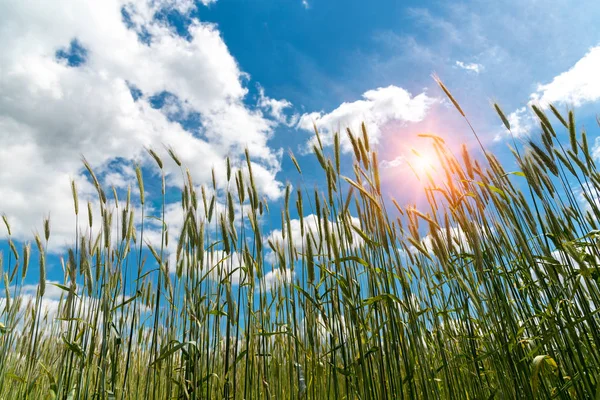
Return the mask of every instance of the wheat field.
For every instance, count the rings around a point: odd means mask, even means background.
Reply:
[[[212,185],[198,186],[172,150],[170,160],[180,167],[184,185],[181,191],[182,229],[174,233],[165,222],[165,175],[150,199],[146,194],[141,169],[137,167],[138,186],[119,199],[116,191],[102,187],[88,163],[84,164],[97,190],[99,210],[80,202],[73,182],[74,224],[90,228],[79,231],[65,257],[63,282],[49,282],[46,277],[47,244],[52,240],[50,219],[31,244],[13,241],[8,217],[4,218],[11,248],[1,257],[4,292],[0,305],[0,399],[282,399],[600,399],[599,260],[600,177],[585,132],[577,129],[573,111],[563,115],[554,107],[544,110],[534,106],[540,136],[514,139],[512,151],[518,170],[508,171],[483,147],[454,154],[439,136],[423,135],[437,156],[438,172],[419,175],[427,207],[403,206],[382,194],[377,156],[365,129],[336,133],[332,152],[323,147],[316,131],[315,161],[321,168],[322,190],[288,186],[281,210],[281,226],[271,235],[261,221],[266,214],[279,211],[262,199],[254,181],[250,153],[246,152],[247,165],[236,167],[224,160],[228,189],[219,191],[214,172]],[[353,147],[353,165],[344,167],[339,145],[345,135]],[[39,264],[39,283],[33,289],[24,283],[30,262]],[[438,82],[470,128],[467,117],[448,89]],[[149,240],[146,225],[160,226],[160,237]],[[498,105],[494,106],[507,131],[512,128]],[[57,305],[47,299],[49,290],[61,294]],[[149,149],[160,172],[165,161]],[[291,154],[301,181],[302,168]]]

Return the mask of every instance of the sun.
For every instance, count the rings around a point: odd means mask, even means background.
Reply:
[[[409,162],[414,170],[419,175],[426,173],[430,173],[436,170],[437,160],[435,156],[428,151],[418,151],[411,148],[412,156],[409,161]]]
[[[435,169],[435,159],[432,155],[424,153],[418,153],[413,149],[415,156],[412,161],[413,168],[417,170],[420,173],[425,172],[429,172]]]

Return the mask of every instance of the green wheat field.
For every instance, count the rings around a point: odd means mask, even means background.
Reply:
[[[170,156],[180,167],[184,185],[180,198],[185,221],[181,232],[170,232],[165,222],[165,175],[151,196],[145,193],[141,170],[137,168],[138,185],[123,199],[100,185],[88,163],[84,164],[98,192],[101,219],[94,219],[91,204],[80,204],[73,182],[73,224],[89,224],[88,233],[79,233],[64,258],[64,281],[57,285],[46,281],[46,247],[52,239],[51,220],[31,245],[10,243],[10,249],[1,258],[4,295],[0,304],[0,399],[10,399],[600,399],[600,229],[600,176],[584,131],[576,129],[574,113],[534,107],[540,135],[512,141],[514,166],[506,168],[482,146],[454,154],[440,137],[422,134],[437,156],[438,172],[421,174],[421,190],[429,206],[417,209],[382,196],[377,155],[370,145],[366,129],[336,133],[333,151],[324,151],[317,131],[314,151],[325,190],[288,186],[282,206],[280,236],[266,235],[260,216],[273,211],[257,192],[248,152],[246,167],[237,170],[224,160],[228,183],[224,207],[217,204],[216,183],[199,189],[174,152]],[[32,296],[22,293],[29,264],[39,263],[39,284]],[[347,135],[354,149],[353,165],[341,165],[340,136]],[[56,315],[49,315],[44,297],[50,289],[62,293]],[[145,238],[144,224],[163,226],[158,247]],[[151,219],[146,216],[149,200],[162,205]],[[470,122],[444,85],[438,82],[459,113]],[[498,105],[493,105],[506,129],[512,129]],[[175,254],[165,252],[170,240],[178,242]],[[278,279],[263,280],[274,265]],[[303,169],[291,154],[301,182]],[[160,171],[164,162],[150,149]],[[4,220],[10,238],[10,223]]]

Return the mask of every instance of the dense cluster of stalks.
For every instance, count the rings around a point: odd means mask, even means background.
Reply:
[[[383,202],[376,153],[371,149],[366,130],[348,136],[354,150],[353,177],[341,175],[340,135],[336,134],[331,158],[317,139],[314,149],[326,185],[322,191],[287,187],[278,235],[267,235],[261,221],[270,210],[257,191],[248,154],[244,167],[233,168],[227,160],[227,189],[196,187],[173,151],[170,156],[182,169],[185,184],[182,191],[183,229],[170,233],[165,222],[165,185],[162,179],[162,210],[160,246],[144,239],[145,210],[149,209],[139,167],[137,200],[108,198],[90,167],[85,164],[98,191],[101,221],[93,220],[91,208],[81,211],[73,184],[76,219],[89,217],[89,230],[78,234],[75,246],[66,255],[64,281],[51,287],[62,294],[53,315],[48,312],[45,253],[50,234],[50,223],[34,245],[19,250],[12,239],[2,266],[5,292],[0,311],[0,398],[5,399],[259,399],[381,399],[392,398],[421,399],[597,398],[600,394],[600,308],[598,231],[600,178],[584,133],[577,133],[572,112],[564,117],[551,108],[562,128],[555,130],[545,113],[534,107],[542,137],[514,147],[518,172],[506,172],[494,156],[484,151],[473,156],[465,149],[456,157],[439,137],[427,135],[439,159],[439,170],[421,175],[429,206],[425,209]],[[39,263],[40,279],[37,292],[28,297],[21,293],[30,258]],[[174,254],[166,254],[170,239],[178,242]],[[164,162],[151,151],[160,171]],[[276,272],[277,279],[264,279],[273,268]],[[496,105],[507,130],[511,126]],[[460,113],[465,114],[443,86]]]

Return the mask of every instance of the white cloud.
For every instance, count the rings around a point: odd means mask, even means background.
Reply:
[[[69,183],[71,177],[77,181],[82,201],[95,198],[95,191],[82,174],[80,155],[83,154],[100,175],[108,174],[103,182],[122,188],[133,180],[129,172],[108,167],[117,160],[123,165],[136,161],[154,165],[144,150],[144,146],[154,148],[164,160],[170,185],[181,183],[179,171],[169,159],[163,145],[172,146],[179,157],[190,169],[197,183],[209,182],[211,167],[222,167],[226,154],[239,163],[247,146],[257,169],[257,187],[266,189],[263,194],[272,198],[280,197],[283,185],[276,180],[282,153],[269,147],[268,142],[278,122],[267,118],[261,111],[249,109],[245,104],[247,74],[240,70],[215,25],[194,20],[189,27],[189,37],[181,37],[162,22],[152,19],[159,10],[170,7],[186,15],[196,7],[193,0],[130,1],[110,0],[99,2],[71,0],[55,4],[39,3],[34,7],[24,2],[12,0],[0,6],[0,43],[4,49],[0,56],[0,210],[11,217],[14,235],[19,238],[29,237],[33,227],[40,227],[43,216],[49,213],[54,222],[52,240],[61,246],[74,238],[74,218]],[[56,58],[57,49],[67,49],[74,39],[86,50],[85,63],[76,67]],[[201,132],[194,134],[167,117],[174,112],[181,117],[193,112],[200,116]],[[173,96],[162,109],[152,108],[149,98],[166,91]],[[135,101],[128,85],[133,85],[142,93]],[[137,37],[146,35],[146,42]],[[215,1],[203,0],[205,5]]]
[[[458,67],[475,73],[478,74],[483,70],[483,65],[475,63],[467,63],[460,61],[456,61],[456,66],[458,66]]]
[[[210,271],[209,276],[213,281],[217,281],[228,276],[232,285],[238,285],[244,278],[242,270],[242,256],[236,252],[232,252],[228,254],[221,250],[212,250],[205,253],[205,257],[203,273]]]
[[[325,247],[327,242],[325,237],[319,235],[319,218],[314,213],[303,217],[304,233],[306,236],[311,231],[317,246]],[[302,234],[301,223],[299,219],[290,219],[291,240],[297,252],[302,252],[302,248],[306,241]],[[288,241],[288,236],[284,239],[282,231],[278,229],[274,229],[270,233],[264,240],[266,245],[270,240],[275,246],[279,246],[287,255]],[[279,262],[276,254],[271,251],[266,254],[265,259],[268,263],[275,265]],[[352,242],[353,246],[360,246],[363,242],[362,238],[354,231],[352,231]],[[330,220],[329,222],[330,232],[337,235],[338,243],[340,242],[336,224]],[[352,219],[349,222],[360,228],[360,221],[355,217],[349,217]]]
[[[391,160],[383,160],[380,164],[380,168],[385,169],[394,168],[403,165],[406,161],[406,157],[401,155],[400,155]]]
[[[68,293],[56,285],[62,282],[47,280],[45,291],[40,303],[39,328],[40,335],[45,338],[54,337],[66,332],[68,328],[68,322],[56,318],[64,318],[64,313],[66,309]],[[29,319],[32,315],[30,309],[35,307],[38,288],[38,284],[24,284],[17,289],[14,285],[10,287],[11,298],[9,303],[14,307],[18,302],[19,306],[13,325],[8,327],[14,331],[17,336],[28,335],[32,333],[25,328],[27,323],[32,323]],[[87,295],[83,293],[83,286],[75,289],[75,295],[73,299],[73,308],[83,315],[87,315],[93,312],[98,312],[100,316],[97,329],[101,330],[103,311],[98,309],[98,299]],[[148,313],[153,310],[140,302],[136,305],[142,313]],[[133,307],[133,302],[124,306],[128,321],[131,316],[129,308]],[[123,304],[124,295],[118,295],[115,300],[115,305]],[[0,310],[6,306],[6,297],[0,297]],[[124,298],[129,299],[129,295]]]
[[[551,103],[561,103],[576,107],[582,104],[597,101],[600,97],[600,77],[598,73],[600,69],[600,45],[593,48],[572,67],[568,70],[555,77],[550,83],[538,85],[536,92],[531,95],[531,101],[539,104],[544,107]]]
[[[298,121],[299,116],[295,114],[290,117],[286,116],[284,112],[285,109],[292,107],[292,103],[284,99],[278,100],[265,96],[264,88],[260,86],[258,87],[259,93],[259,97],[257,105],[268,112],[272,118],[281,123],[286,125],[291,126],[295,125]]]
[[[302,5],[305,9],[309,9],[310,7],[310,5],[307,0],[302,0]]]
[[[406,123],[417,122],[423,120],[430,106],[438,100],[423,93],[413,96],[407,90],[392,85],[367,91],[362,95],[363,99],[352,102],[345,102],[329,113],[318,112],[306,113],[300,117],[297,127],[313,133],[313,121],[321,133],[323,145],[333,145],[333,133],[341,130],[341,142],[343,151],[350,152],[352,147],[344,132],[346,127],[350,127],[358,135],[361,122],[365,122],[369,133],[370,140],[374,143],[378,143],[381,133],[381,129],[388,123],[392,121],[398,121]]]
[[[295,271],[293,275],[290,270],[285,270],[283,271],[279,268],[275,268],[269,272],[264,275],[262,279],[267,290],[272,290],[280,286],[284,283],[291,283],[294,276],[295,276]]]
[[[515,137],[522,137],[527,135],[533,127],[535,123],[535,118],[529,106],[524,106],[510,113],[507,117],[512,133]],[[496,141],[500,140],[505,137],[508,137],[509,133],[503,125],[500,131],[496,135],[494,139]]]
[[[448,235],[452,241],[454,247],[456,246],[454,250],[464,251],[471,252],[471,247],[468,240],[466,235],[460,226],[456,226],[454,227],[450,227],[448,232],[445,228],[441,228],[438,233],[439,236],[445,245]],[[434,250],[434,239],[431,234],[427,234],[426,236],[421,239],[421,244],[429,253],[433,254]],[[451,251],[448,248],[447,251]]]
[[[536,119],[532,112],[528,110],[533,103],[543,109],[548,108],[549,104],[564,105],[575,107],[588,103],[595,102],[600,99],[600,77],[597,72],[600,68],[600,46],[595,46],[568,70],[555,77],[548,84],[538,84],[536,91],[531,94],[527,107],[522,107],[509,114],[507,118],[516,137],[527,135],[536,123]],[[497,135],[497,140],[507,135],[504,128],[501,134]]]

